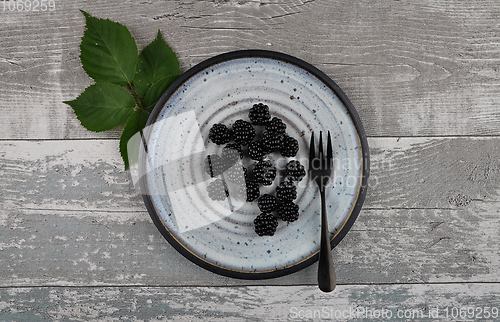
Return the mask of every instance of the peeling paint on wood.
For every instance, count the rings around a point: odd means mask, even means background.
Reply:
[[[108,321],[116,320],[127,321],[297,321],[325,320],[330,321],[375,321],[379,320],[402,321],[457,321],[450,312],[461,309],[466,313],[468,308],[474,308],[473,314],[479,314],[478,308],[489,307],[490,312],[496,312],[500,305],[499,298],[499,284],[441,284],[425,285],[421,284],[399,285],[341,285],[332,293],[323,293],[313,286],[275,286],[218,288],[214,287],[142,287],[74,288],[60,287],[38,288],[34,287],[17,289],[7,288],[0,289],[0,319],[5,320],[16,320],[87,321],[91,320]],[[480,321],[497,321],[493,317],[487,318],[482,317]],[[382,312],[391,318],[381,319]]]
[[[495,137],[481,138],[369,138],[371,170],[367,200],[364,207],[380,209],[409,208],[452,209],[478,207],[495,208],[491,206],[499,201],[500,183],[500,137]],[[128,171],[123,171],[123,165],[118,152],[118,140],[71,140],[67,141],[0,141],[0,171],[4,179],[0,186],[5,192],[1,197],[5,205],[32,209],[111,210],[139,211],[144,209],[142,199],[132,187]]]

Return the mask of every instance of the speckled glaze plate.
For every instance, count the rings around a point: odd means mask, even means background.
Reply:
[[[209,141],[208,132],[213,124],[222,123],[231,126],[236,119],[248,120],[248,110],[255,104],[261,102],[269,106],[272,115],[282,118],[287,125],[287,133],[298,140],[300,148],[296,157],[283,159],[277,152],[270,156],[281,170],[289,159],[299,160],[307,169],[308,145],[311,131],[331,131],[335,158],[335,170],[334,185],[327,191],[328,219],[332,247],[336,246],[346,234],[356,219],[365,197],[369,168],[368,144],[359,117],[348,98],[334,82],[320,70],[301,60],[284,54],[270,51],[249,50],[226,53],[207,60],[195,66],[179,77],[166,91],[155,107],[149,118],[143,139],[146,149],[139,155],[139,167],[142,171],[141,190],[148,210],[156,226],[172,246],[191,261],[213,272],[234,278],[255,279],[273,278],[295,272],[317,261],[320,235],[320,201],[318,189],[306,176],[298,185],[298,195],[296,202],[300,207],[300,219],[291,223],[281,221],[274,236],[259,237],[254,230],[253,220],[260,213],[256,202],[244,202],[232,195],[224,201],[213,201],[208,196],[206,188],[213,179],[204,169],[204,161],[207,155],[221,152],[219,147]],[[279,178],[273,186],[261,187],[261,194],[273,192]]]

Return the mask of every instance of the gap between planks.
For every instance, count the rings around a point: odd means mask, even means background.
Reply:
[[[204,288],[211,289],[229,289],[253,287],[287,288],[302,287],[315,287],[309,283],[295,283],[292,285],[276,285],[253,283],[246,285],[231,284],[225,285],[215,285],[211,286],[200,284],[178,285],[159,284],[155,285],[151,284],[118,284],[86,285],[59,285],[55,284],[33,285],[0,285],[0,289],[24,289],[29,288],[46,289],[50,288],[61,289],[67,288],[76,289],[95,289],[118,288],[141,288],[174,289]],[[349,287],[361,287],[384,286],[427,286],[431,285],[435,286],[458,285],[498,285],[500,291],[500,282],[490,281],[472,281],[468,282],[462,281],[453,281],[448,282],[429,282],[423,283],[401,282],[386,282],[364,283],[337,283],[338,286]]]

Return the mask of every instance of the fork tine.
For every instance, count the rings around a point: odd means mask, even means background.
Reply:
[[[311,137],[309,149],[309,168],[312,168],[312,163],[316,156],[315,153],[314,135],[314,132],[312,132],[311,135]]]
[[[333,160],[332,143],[331,138],[330,131],[328,131],[327,146],[327,155],[326,157],[327,163],[330,167],[331,166],[332,158]]]
[[[321,161],[324,157],[323,149],[322,136],[322,131],[320,131],[319,140],[319,142],[318,157]]]

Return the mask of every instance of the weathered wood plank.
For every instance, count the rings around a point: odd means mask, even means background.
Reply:
[[[282,278],[258,281],[246,281],[227,278],[208,272],[185,259],[167,243],[153,225],[147,213],[85,212],[31,210],[18,212],[9,211],[0,228],[0,286],[7,287],[11,286],[66,285],[82,286],[89,285],[219,285],[289,285],[300,284],[315,285],[317,265],[313,265],[301,271]],[[498,210],[474,215],[467,211],[431,210],[364,210],[347,236],[334,250],[334,259],[339,284],[390,283],[466,282],[500,282],[500,263]]]
[[[0,183],[4,208],[9,206],[25,209],[33,208],[38,209],[109,210],[123,210],[127,211],[144,209],[142,199],[137,192],[133,189],[128,171],[124,171],[124,166],[118,151],[118,140],[87,140],[81,141],[69,140],[67,141],[49,141],[31,142],[13,141],[0,143],[1,173],[7,179]]]
[[[186,285],[301,284],[315,284],[315,265],[285,278],[258,282],[232,280],[212,274],[187,261],[165,242],[152,223],[138,194],[131,186],[127,172],[123,171],[115,140],[64,141],[12,141],[0,143],[0,174],[3,179],[0,185],[0,286],[67,285]],[[372,184],[364,209],[355,225],[334,253],[340,283],[499,282],[500,259],[499,242],[500,229],[499,212],[499,138],[413,138],[395,139],[374,138],[370,140],[373,161]]]
[[[500,137],[482,138],[369,138],[371,162],[370,186],[365,207],[380,209],[401,208],[436,208],[455,209],[476,206],[494,209],[490,205],[500,201]],[[70,140],[66,141],[43,141],[39,142],[13,141],[0,142],[0,173],[4,179],[0,184],[4,207],[11,205],[18,208],[114,211],[144,210],[142,199],[133,188],[128,171],[124,171],[116,140]],[[341,159],[339,165],[344,166]]]
[[[326,0],[304,1],[295,0],[275,2],[253,1],[152,1],[139,3],[118,1],[94,1],[90,7],[82,1],[73,0],[61,2],[56,1],[56,10],[49,12],[3,12],[0,24],[0,107],[3,113],[0,117],[1,139],[118,138],[119,131],[96,134],[82,128],[70,108],[60,102],[75,98],[91,81],[80,67],[78,46],[84,29],[84,20],[78,9],[85,9],[92,14],[118,21],[128,26],[141,48],[151,41],[159,28],[178,54],[183,70],[211,56],[231,50],[255,48],[280,51],[302,58],[323,70],[343,88],[358,110],[368,134],[374,136],[499,135],[498,97],[500,97],[498,65],[500,8],[495,0],[485,0],[470,2],[430,1],[391,1],[337,2]]]
[[[46,320],[57,321],[61,320],[84,321],[94,320],[155,321],[292,321],[300,320],[369,321],[387,320],[393,321],[497,321],[500,307],[499,296],[499,283],[489,284],[381,285],[341,285],[332,293],[321,293],[317,288],[312,286],[215,288],[211,287],[185,287],[181,288],[147,287],[71,288],[66,287],[32,288],[0,288],[0,318],[11,321]],[[460,309],[464,318],[460,319]]]
[[[491,209],[491,204],[499,201],[500,185],[500,138],[380,138],[369,140],[371,163],[370,189],[368,194],[367,207],[386,208],[398,207],[409,208],[459,208],[474,205]]]

